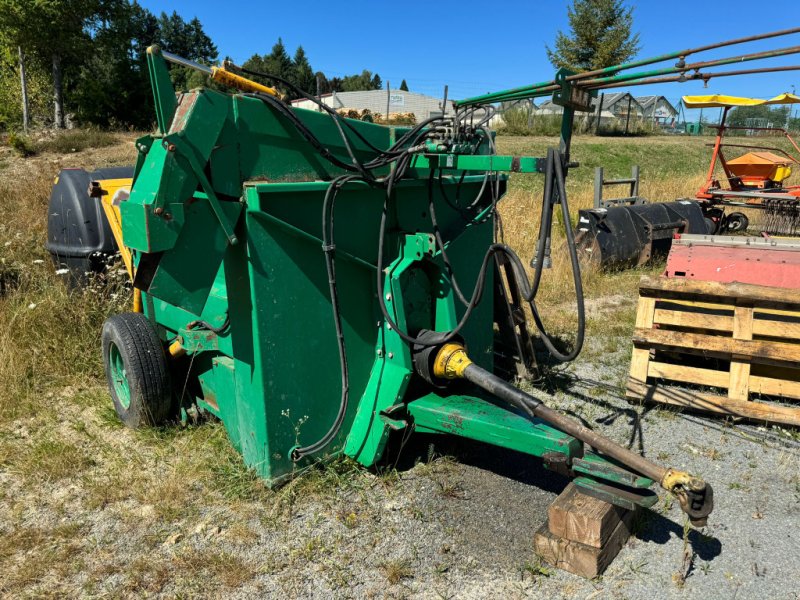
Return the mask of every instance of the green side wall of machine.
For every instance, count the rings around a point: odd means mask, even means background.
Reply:
[[[555,96],[565,108],[562,146],[544,158],[497,156],[492,135],[464,108],[465,118],[439,117],[416,127],[396,128],[343,119],[330,113],[291,108],[276,97],[260,92],[231,95],[204,88],[175,96],[165,60],[171,57],[153,46],[147,59],[157,106],[158,132],[137,140],[139,153],[129,197],[119,203],[123,244],[133,252],[135,289],[142,313],[111,316],[104,329],[103,344],[110,389],[118,412],[129,425],[154,423],[179,410],[197,410],[219,417],[244,461],[273,486],[319,460],[345,453],[367,467],[380,460],[390,433],[401,430],[457,435],[543,458],[547,466],[573,478],[584,490],[626,507],[652,504],[657,496],[648,488],[655,482],[676,495],[694,522],[703,524],[713,505],[711,486],[685,473],[659,466],[566,418],[495,375],[495,324],[505,316],[496,294],[504,289],[515,304],[529,302],[539,322],[534,300],[556,206],[568,217],[564,179],[568,168],[572,117],[586,99],[572,89],[561,71]],[[515,253],[496,240],[495,206],[505,193],[508,172],[542,173],[546,178],[542,228],[537,245],[537,270],[532,285]],[[560,355],[543,330],[541,338],[561,359],[573,359],[580,347],[582,332],[571,355]],[[573,263],[580,301],[580,277],[576,257]]]

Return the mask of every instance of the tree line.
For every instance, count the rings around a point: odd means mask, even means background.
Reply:
[[[32,125],[64,128],[69,120],[82,124],[109,127],[146,129],[152,126],[154,113],[146,60],[146,48],[155,43],[168,51],[204,64],[219,65],[219,51],[197,18],[186,20],[176,12],[155,15],[134,0],[0,0],[0,130],[21,129],[26,112]],[[383,84],[380,76],[367,70],[349,76],[328,77],[322,72],[313,70],[301,45],[291,58],[280,37],[269,54],[254,54],[242,65],[252,70],[279,76],[308,93],[381,89]],[[185,90],[208,84],[203,73],[172,65],[170,73],[177,90]],[[299,95],[288,86],[280,86],[291,100]]]

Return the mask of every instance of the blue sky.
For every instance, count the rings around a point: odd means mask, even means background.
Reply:
[[[365,68],[378,73],[395,88],[404,77],[412,91],[440,96],[446,83],[454,99],[536,82],[552,77],[553,69],[545,55],[545,44],[552,44],[557,30],[567,28],[566,0],[485,2],[443,0],[394,2],[353,0],[337,2],[309,0],[290,2],[248,2],[241,0],[139,0],[141,4],[156,13],[175,10],[185,18],[198,17],[224,57],[228,55],[239,64],[255,53],[267,53],[280,35],[291,55],[299,44],[303,46],[314,69],[330,75],[351,74]],[[769,31],[800,26],[797,0],[771,0],[768,11],[756,19],[755,3],[743,0],[676,0],[658,3],[651,0],[634,4],[635,30],[641,35],[641,58]],[[684,94],[721,93],[767,98],[795,87],[800,93],[800,71],[715,79],[704,90],[702,81],[631,88],[635,95],[659,94],[676,101]],[[800,34],[705,53],[694,60],[703,60],[790,46],[800,45]],[[800,64],[800,54],[747,64],[741,68]]]

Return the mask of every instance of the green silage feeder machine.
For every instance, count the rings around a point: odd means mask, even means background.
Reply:
[[[541,328],[535,298],[556,206],[568,217],[564,179],[568,169],[572,115],[582,102],[560,72],[554,98],[566,108],[562,147],[541,158],[498,156],[485,123],[491,109],[459,108],[455,116],[435,117],[414,127],[390,127],[345,119],[321,106],[320,112],[291,108],[271,88],[250,86],[240,74],[232,84],[245,92],[231,95],[206,88],[176,95],[169,78],[166,60],[216,73],[152,47],[147,53],[159,131],[136,141],[139,153],[129,193],[108,202],[121,222],[121,246],[130,249],[137,311],[110,317],[102,330],[103,355],[115,408],[129,426],[157,424],[191,407],[220,419],[244,461],[273,486],[318,461],[344,454],[369,467],[381,458],[389,435],[399,430],[455,435],[519,451],[543,459],[546,466],[572,477],[583,490],[622,506],[651,505],[657,496],[648,488],[656,482],[676,495],[694,523],[702,524],[712,509],[712,487],[686,473],[658,466],[554,411],[496,374],[496,329],[512,332],[511,345],[524,359],[529,349],[526,326],[519,323],[523,303],[529,303]],[[511,172],[541,173],[545,178],[542,227],[537,246],[533,284],[514,251],[496,240],[496,208]],[[543,331],[540,337],[556,356],[567,361],[578,353],[582,333],[570,354],[560,354]],[[573,263],[580,301],[580,276],[573,252]]]

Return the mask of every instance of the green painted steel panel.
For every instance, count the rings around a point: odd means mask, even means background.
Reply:
[[[538,420],[533,420],[479,398],[461,395],[442,395],[431,393],[408,403],[408,410],[413,418],[415,430],[451,434],[541,457],[546,453],[557,452],[572,458],[582,456],[584,443]]]
[[[336,275],[350,376],[350,396],[344,423],[336,438],[319,454],[296,463],[291,458],[292,448],[318,441],[334,421],[340,402],[341,378],[327,272],[322,247],[322,205],[329,180],[342,172],[323,159],[282,114],[255,97],[226,95],[212,90],[183,94],[174,105],[165,87],[163,60],[154,56],[150,61],[159,110],[160,135],[143,138],[132,194],[121,207],[125,243],[132,247],[143,278],[145,312],[155,324],[165,344],[181,339],[187,352],[180,366],[186,394],[201,408],[220,417],[245,462],[273,485],[319,459],[344,452],[368,466],[380,458],[391,429],[405,426],[391,409],[409,401],[413,370],[409,345],[382,320],[375,287],[379,221],[386,201],[387,222],[381,295],[398,326],[414,334],[422,328],[450,331],[465,310],[455,297],[432,233],[431,203],[462,291],[470,296],[486,249],[493,240],[492,196],[486,188],[470,217],[452,203],[472,204],[484,184],[484,168],[514,167],[511,157],[456,157],[479,171],[463,178],[448,170],[440,183],[432,181],[424,159],[397,186],[387,203],[384,189],[354,182],[341,189],[335,205]],[[574,440],[539,424],[519,424],[520,417],[484,402],[465,431],[488,437],[492,424],[515,433],[507,447],[557,448],[571,455],[579,449]],[[493,314],[490,270],[485,294],[462,333],[476,363],[492,368]],[[293,108],[293,112],[338,158],[350,162],[336,127],[327,115]],[[406,130],[353,121],[352,125],[376,147],[387,149]],[[411,403],[420,410],[426,402],[475,410],[474,399],[433,395]],[[364,142],[351,135],[357,157],[368,160],[374,154]],[[220,333],[189,327],[198,318],[223,329]],[[520,168],[534,171],[537,159],[524,158]],[[488,140],[476,152],[488,153]],[[501,175],[501,196],[505,189],[505,176]]]

